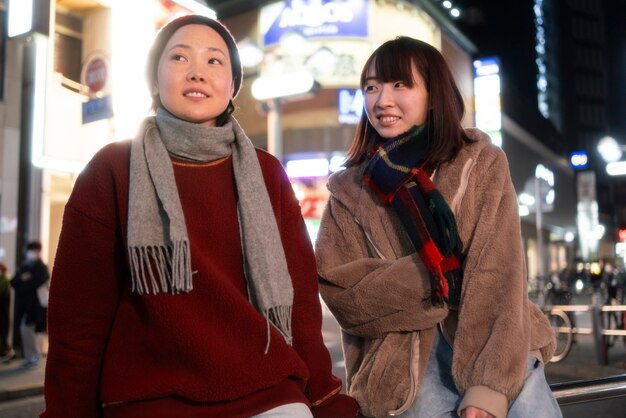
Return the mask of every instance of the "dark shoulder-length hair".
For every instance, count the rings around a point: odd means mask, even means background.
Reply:
[[[390,82],[401,81],[410,88],[414,85],[412,68],[414,66],[424,80],[428,94],[428,106],[429,138],[428,153],[430,162],[436,166],[453,159],[465,143],[471,141],[464,133],[461,123],[465,110],[465,106],[461,94],[443,57],[437,49],[427,43],[408,37],[402,36],[384,43],[373,52],[363,67],[360,80],[360,88],[364,88],[370,65],[374,65],[377,79],[381,82]],[[367,159],[378,138],[377,133],[369,121],[364,111],[357,127],[353,142],[347,154],[346,167],[357,165]]]
[[[215,119],[217,126],[223,126],[228,120],[230,115],[234,112],[235,108],[232,101],[236,96],[241,86],[243,75],[240,57],[236,41],[230,32],[223,24],[218,21],[202,15],[186,15],[174,19],[161,28],[157,34],[149,51],[146,66],[146,77],[149,90],[152,97],[152,105],[151,107],[153,111],[162,106],[158,91],[155,91],[159,61],[167,43],[176,31],[185,25],[196,24],[208,26],[217,32],[225,42],[227,46],[230,58],[234,89],[233,95],[225,111]]]

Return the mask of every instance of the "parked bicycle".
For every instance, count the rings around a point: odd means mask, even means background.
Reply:
[[[556,346],[555,351],[550,361],[553,362],[558,362],[563,360],[568,354],[571,348],[573,340],[573,335],[574,335],[572,323],[569,316],[562,310],[558,308],[551,308],[546,313],[548,319],[556,334]]]
[[[556,350],[550,362],[558,362],[564,360],[569,353],[577,335],[589,335],[597,339],[598,357],[600,364],[608,364],[608,353],[610,346],[606,343],[610,340],[614,341],[621,337],[626,340],[626,331],[618,325],[617,321],[611,319],[609,324],[606,318],[622,318],[621,325],[626,314],[626,305],[609,305],[601,307],[594,305],[556,305],[554,306],[545,306],[543,310],[554,330],[556,337]],[[591,315],[592,328],[581,328],[572,323],[570,319],[577,313],[584,312]]]
[[[564,269],[560,274],[554,273],[550,276],[550,279],[546,285],[546,302],[553,307],[545,311],[549,321],[555,331],[557,347],[550,362],[557,362],[563,360],[568,354],[572,344],[575,340],[575,335],[574,331],[576,324],[574,312],[570,311],[565,308],[559,308],[570,304],[572,300],[572,294],[570,286],[572,281],[567,274],[570,270]]]

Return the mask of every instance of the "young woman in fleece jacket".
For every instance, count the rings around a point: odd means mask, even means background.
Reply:
[[[543,364],[550,360],[554,347],[554,334],[542,313],[528,298],[517,201],[504,152],[490,143],[488,136],[476,129],[463,129],[464,102],[442,55],[430,45],[406,36],[383,43],[368,59],[360,76],[365,108],[348,155],[346,169],[331,175],[328,184],[331,194],[315,244],[322,296],[342,327],[348,391],[357,400],[364,416],[496,418],[561,417],[560,411],[545,380]]]

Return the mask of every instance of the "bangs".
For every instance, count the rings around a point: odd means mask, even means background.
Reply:
[[[377,49],[364,68],[361,77],[361,88],[364,87],[366,78],[369,76],[368,72],[373,61],[376,74],[376,80],[384,83],[389,82],[402,81],[407,87],[413,87],[414,83],[412,67],[413,63],[413,54],[407,54],[405,49],[397,42],[387,42]],[[415,63],[416,70],[419,72],[420,66]]]

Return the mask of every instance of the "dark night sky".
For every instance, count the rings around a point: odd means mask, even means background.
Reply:
[[[626,145],[626,23],[626,0],[607,0],[609,4],[609,9],[607,15],[607,35],[609,42],[609,61],[608,66],[611,83],[608,88],[615,93],[610,96],[610,109],[609,120],[612,133],[619,142]]]
[[[536,105],[536,73],[534,43],[534,16],[532,8],[534,2],[530,0],[503,1],[499,0],[451,0],[460,7],[463,13],[458,25],[479,48],[479,55],[497,55],[505,62],[506,72],[503,76],[503,83],[509,85],[508,89],[526,97],[527,102]],[[607,88],[609,93],[608,104],[608,132],[617,138],[620,143],[626,144],[626,23],[626,0],[605,0],[606,14],[605,21],[607,45],[606,52],[606,66],[608,75]]]
[[[497,55],[504,61],[502,79],[503,95],[507,92],[524,95],[529,106],[537,106],[536,73],[534,43],[534,15],[532,10],[533,0],[502,1],[498,0],[451,0],[464,11],[464,17],[460,19],[459,26],[477,46],[480,50],[479,55]],[[605,12],[606,47],[605,52],[607,79],[607,133],[615,137],[620,144],[626,145],[626,23],[626,0],[604,0]],[[626,177],[615,177],[611,183],[606,175],[599,175],[598,193],[602,211],[611,213],[613,207],[623,208],[615,213],[616,222],[624,228],[626,224]]]

